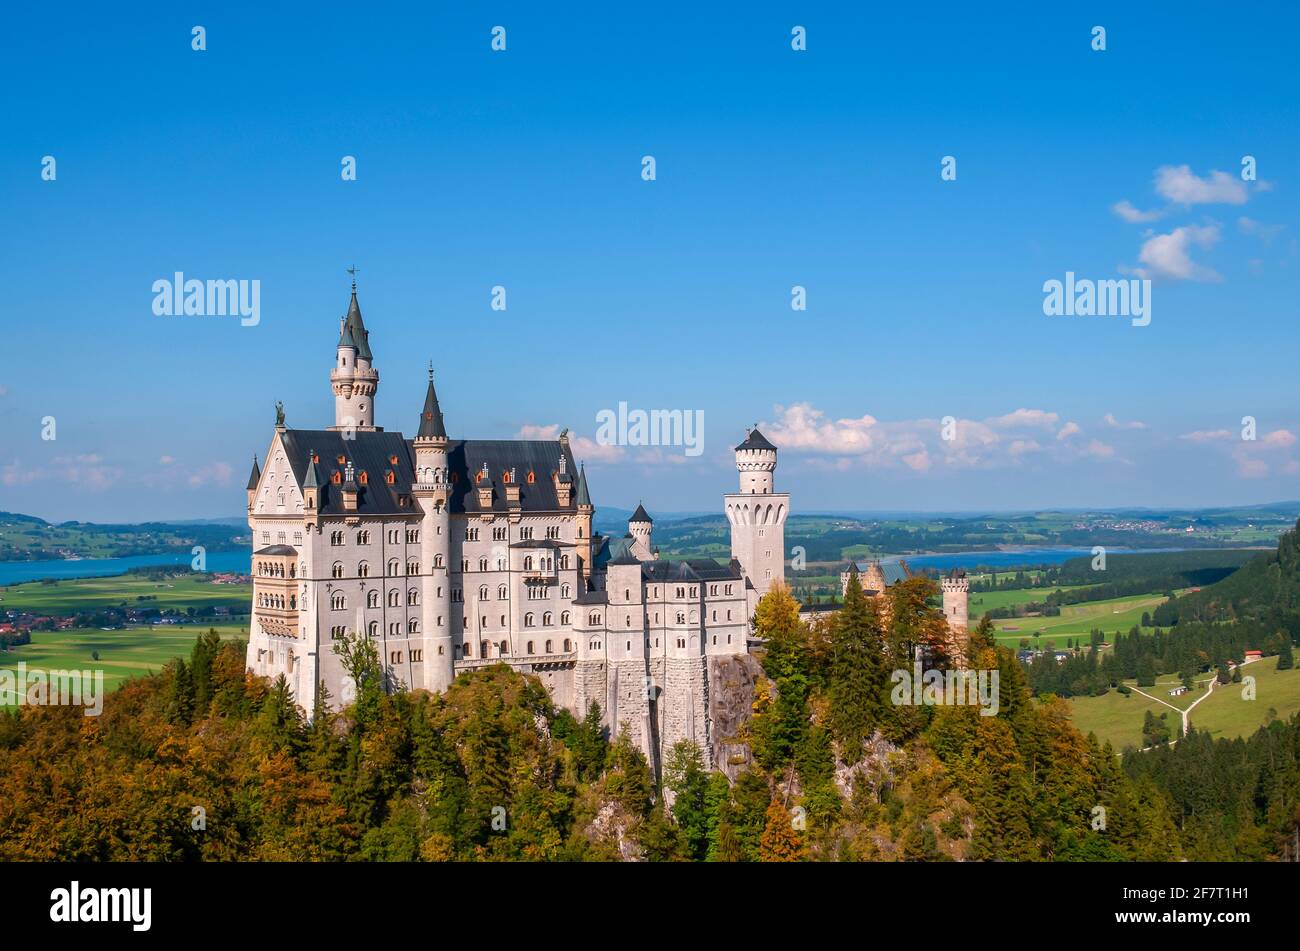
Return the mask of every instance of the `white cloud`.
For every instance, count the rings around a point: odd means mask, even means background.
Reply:
[[[836,457],[835,461],[814,458],[808,463],[818,468],[840,471],[852,466],[876,469],[907,468],[920,474],[938,467],[950,469],[991,469],[1023,464],[1027,459],[1047,454],[1062,462],[1098,453],[1097,449],[1076,448],[1065,441],[1081,429],[1073,422],[1060,426],[1060,414],[1046,410],[1025,408],[980,420],[956,418],[951,426],[932,418],[886,421],[870,416],[834,419],[807,402],[787,406],[776,406],[776,419],[759,425],[765,435],[783,450],[819,457]],[[1045,448],[1039,437],[1050,437]]]
[[[1285,448],[1293,445],[1296,441],[1296,436],[1288,430],[1282,429],[1278,429],[1267,434],[1259,441],[1262,448],[1266,449]]]
[[[1235,435],[1232,431],[1225,429],[1202,431],[1195,431],[1181,435],[1179,438],[1193,442],[1200,443],[1230,439]]]
[[[626,454],[625,448],[614,445],[603,445],[590,438],[570,433],[570,445],[578,462],[613,462],[623,459]],[[559,424],[541,425],[526,424],[516,433],[516,438],[536,440],[553,440],[558,439],[561,428]]]
[[[1113,428],[1132,430],[1142,430],[1147,428],[1145,423],[1135,420],[1126,423],[1119,421],[1112,413],[1105,413],[1104,420],[1107,425]]]
[[[1201,178],[1194,174],[1188,165],[1175,166],[1163,166],[1156,171],[1155,188],[1158,194],[1172,202],[1186,205],[1219,203],[1234,204],[1244,204],[1248,199],[1246,185],[1240,178],[1223,171],[1212,170],[1208,178]]]
[[[1217,225],[1192,226],[1178,228],[1167,234],[1158,234],[1151,237],[1143,244],[1138,256],[1143,266],[1132,269],[1133,273],[1143,278],[1157,279],[1210,281],[1220,279],[1216,271],[1191,261],[1190,252],[1191,246],[1209,247],[1217,241],[1220,233]]]
[[[1274,238],[1284,230],[1285,225],[1267,225],[1248,217],[1242,216],[1237,219],[1238,228],[1241,233],[1258,237],[1265,244],[1270,244]]]
[[[1165,212],[1158,209],[1144,212],[1138,209],[1128,200],[1122,200],[1111,206],[1112,212],[1129,223],[1142,223],[1154,221],[1162,217]]]
[[[1113,447],[1098,440],[1094,439],[1089,442],[1084,454],[1098,458],[1112,458],[1116,452]]]

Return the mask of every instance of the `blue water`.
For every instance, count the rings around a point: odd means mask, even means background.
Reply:
[[[905,556],[892,556],[881,560],[887,562],[896,562],[901,557],[909,567],[916,569],[924,568],[944,570],[955,568],[970,569],[980,566],[1002,569],[1043,565],[1059,565],[1072,558],[1093,556],[1092,548],[1055,548],[1031,548],[1010,551],[996,550]],[[1136,549],[1118,548],[1106,548],[1107,555],[1124,553],[1187,550],[1178,548],[1160,549]]]
[[[122,574],[132,568],[161,565],[189,565],[193,557],[185,552],[174,554],[133,556],[120,558],[22,562],[0,562],[0,586],[34,580],[108,576]],[[246,549],[237,551],[209,552],[206,558],[206,569],[210,572],[228,572],[251,573],[251,552]]]

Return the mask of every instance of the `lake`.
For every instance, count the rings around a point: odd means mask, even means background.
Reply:
[[[133,568],[162,565],[189,565],[193,557],[187,553],[134,556],[119,558],[21,562],[0,562],[0,586],[43,579],[63,579],[120,575]],[[247,574],[251,572],[251,551],[245,549],[236,551],[209,552],[206,558],[206,569],[211,572],[235,572]]]
[[[1043,565],[1059,565],[1072,558],[1093,556],[1092,548],[1052,548],[1030,548],[1015,550],[993,550],[905,556],[891,556],[881,560],[887,562],[897,562],[900,557],[913,569],[923,568],[945,570],[956,568],[969,570],[980,566],[1001,569]],[[1136,549],[1115,547],[1106,549],[1108,555],[1140,552],[1144,553],[1178,551],[1187,550],[1182,548]]]

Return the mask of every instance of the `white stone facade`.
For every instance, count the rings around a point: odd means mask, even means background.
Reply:
[[[556,702],[582,717],[591,703],[599,703],[612,734],[626,728],[654,766],[677,740],[694,739],[710,764],[709,659],[744,655],[756,599],[784,577],[784,525],[790,497],[773,489],[776,451],[756,430],[736,451],[741,491],[725,497],[732,536],[732,562],[660,560],[654,550],[650,517],[640,508],[623,539],[593,533],[594,505],[565,435],[554,441],[451,441],[446,436],[431,376],[418,434],[411,440],[373,426],[378,381],[354,292],[329,378],[337,403],[333,426],[301,431],[278,424],[260,467],[255,463],[248,490],[248,517],[253,539],[254,596],[246,665],[254,674],[285,678],[310,715],[321,683],[336,706],[350,702],[354,691],[333,648],[347,632],[371,637],[392,686],[440,691],[461,671],[502,662],[539,677]]]

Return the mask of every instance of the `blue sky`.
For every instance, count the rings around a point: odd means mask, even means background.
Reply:
[[[1300,259],[1294,167],[1300,152],[1293,5],[1101,4],[928,5],[912,10],[823,4],[655,5],[618,12],[605,5],[316,5],[306,14],[246,3],[13,9],[0,71],[8,97],[0,157],[0,273],[6,296],[0,383],[0,509],[100,521],[240,515],[250,455],[266,451],[277,398],[294,426],[321,427],[333,417],[327,378],[352,264],[359,266],[360,297],[380,373],[379,424],[413,431],[431,358],[451,435],[495,439],[571,426],[588,461],[597,504],[712,511],[736,480],[728,452],[754,421],[783,449],[777,479],[799,509],[999,510],[1038,506],[1215,505],[1300,497],[1296,306]],[[1044,316],[1042,284],[1071,272],[1096,280],[1150,275],[1153,321]],[[619,405],[703,411],[704,454],[594,445],[597,412]],[[151,284],[177,271],[196,278],[260,280],[261,322],[250,328],[229,317],[155,317]],[[1259,181],[1240,181],[1241,156],[1256,157]],[[791,311],[791,286],[807,287],[807,311]],[[807,27],[807,51],[790,50],[792,26]],[[357,181],[340,180],[342,156],[357,157]],[[957,180],[940,181],[942,156],[957,157]],[[507,311],[489,308],[492,286],[507,287]],[[641,180],[641,156],[656,157],[657,181]],[[489,49],[494,25],[506,27],[507,51]],[[1107,50],[1090,49],[1092,26],[1106,27]],[[191,50],[193,25],[207,28],[207,50]],[[57,180],[41,180],[43,156],[56,157]],[[957,440],[940,439],[943,417],[957,419]],[[1246,415],[1257,419],[1257,440],[1239,438]],[[57,439],[40,439],[44,416],[57,419]]]

